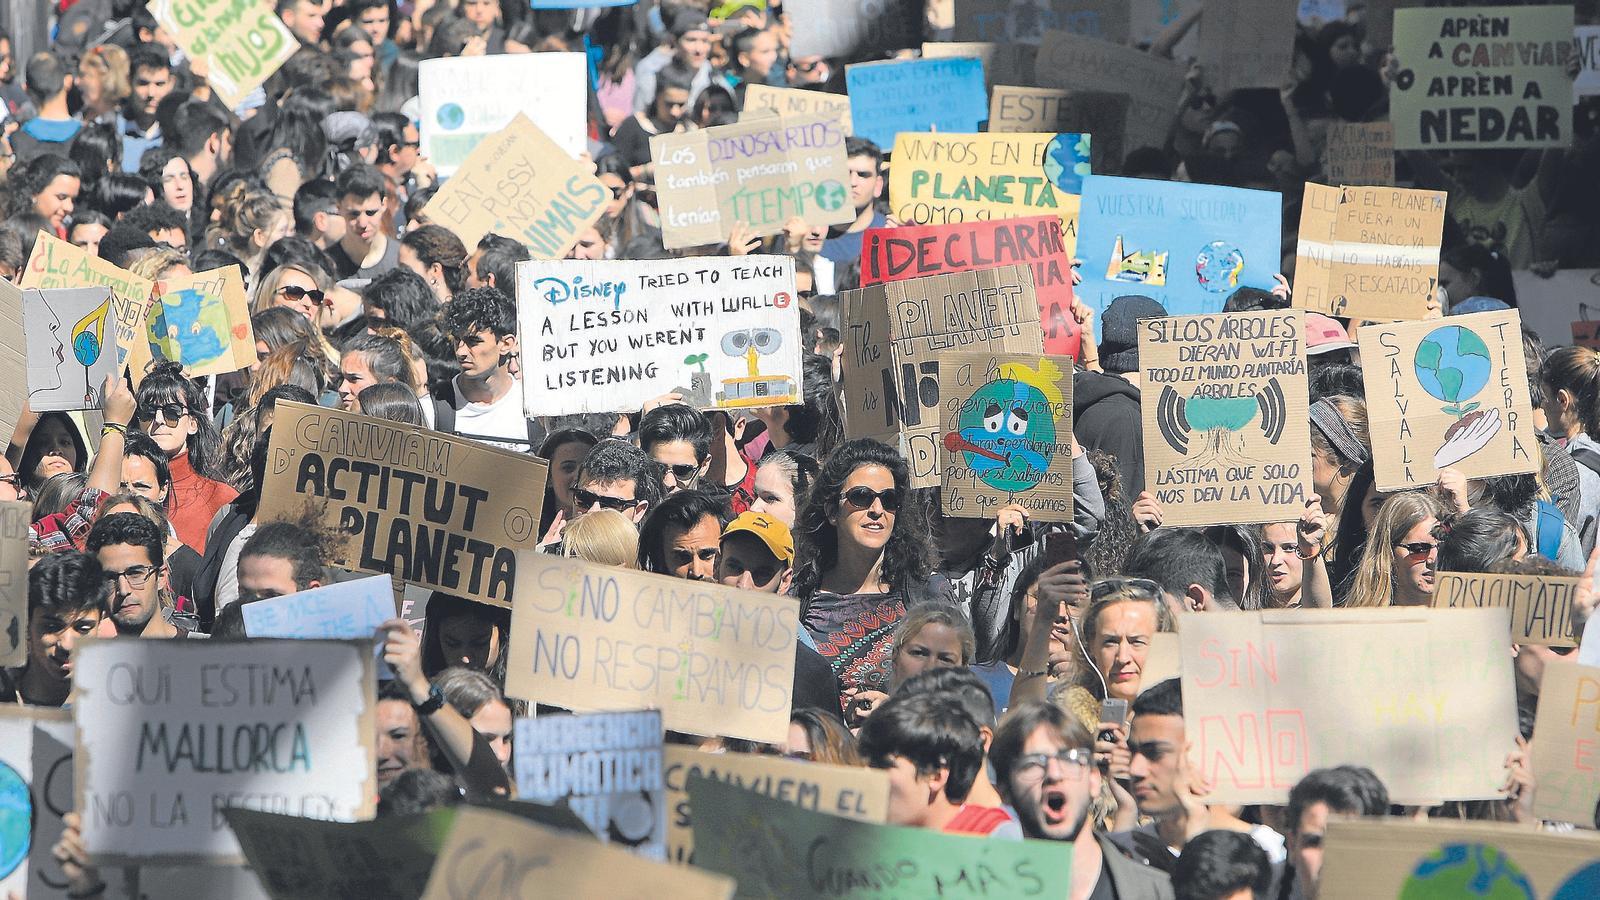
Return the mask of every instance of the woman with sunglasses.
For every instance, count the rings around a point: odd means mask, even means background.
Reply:
[[[198,384],[184,375],[180,363],[159,360],[145,377],[138,390],[137,419],[142,429],[154,439],[168,457],[172,480],[168,504],[172,524],[182,542],[204,555],[207,529],[218,510],[239,496],[235,489],[216,479],[221,458],[220,439],[206,408],[205,396]]]
[[[1428,491],[1410,491],[1390,496],[1383,502],[1355,571],[1353,583],[1345,602],[1346,607],[1426,606],[1431,603],[1437,566],[1438,534],[1443,519],[1450,515],[1447,506]]]
[[[328,291],[332,284],[328,274],[308,263],[283,264],[269,272],[256,284],[250,307],[253,314],[274,307],[287,307],[300,313],[314,323],[320,309],[326,303]]]
[[[798,517],[795,592],[801,601],[801,620],[824,657],[830,659],[847,698],[861,691],[887,691],[890,677],[893,632],[910,606],[929,601],[952,601],[949,582],[932,571],[931,525],[921,499],[910,494],[907,462],[895,449],[872,439],[845,442],[825,462]]]

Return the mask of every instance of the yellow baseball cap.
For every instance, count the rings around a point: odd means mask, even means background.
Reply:
[[[792,534],[788,526],[773,517],[763,513],[747,511],[738,516],[726,526],[722,534],[723,540],[736,533],[747,533],[755,536],[763,542],[777,560],[786,565],[793,565],[795,553]]]

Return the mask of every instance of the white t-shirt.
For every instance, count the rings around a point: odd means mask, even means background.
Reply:
[[[467,402],[459,388],[459,375],[452,382],[452,405],[455,410],[455,433],[472,438],[505,438],[515,442],[483,441],[513,451],[526,451],[528,447],[528,425],[523,411],[521,392],[516,385],[501,398],[493,403]]]

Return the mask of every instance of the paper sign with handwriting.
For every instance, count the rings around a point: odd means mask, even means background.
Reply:
[[[147,313],[148,352],[156,358],[180,362],[186,375],[193,377],[232,373],[256,364],[257,359],[248,300],[239,266],[229,265],[206,271],[164,279],[155,284],[156,299]],[[136,348],[130,352],[135,356],[144,348]]]
[[[64,710],[8,705],[0,708],[0,809],[7,827],[0,841],[0,894],[9,897],[54,898],[66,896],[67,880],[51,850],[63,832],[62,816],[73,809],[72,777],[74,736],[71,714]]]
[[[941,355],[939,372],[941,468],[941,511],[948,517],[992,519],[1002,506],[1020,506],[1032,521],[1071,522],[1073,518],[1072,399],[1072,359],[1024,354],[948,353]]]
[[[1358,820],[1335,816],[1327,822],[1318,900],[1372,900],[1380,897],[1419,900],[1498,897],[1555,900],[1586,900],[1600,892],[1600,840],[1592,830],[1567,833],[1543,831],[1521,824],[1459,821],[1437,818],[1419,822],[1396,818]]]
[[[1332,122],[1328,127],[1325,166],[1325,176],[1333,184],[1348,184],[1389,186],[1395,183],[1394,125],[1388,122],[1368,123]]]
[[[736,889],[731,879],[695,869],[648,860],[588,838],[558,831],[508,813],[464,805],[459,811],[446,841],[438,856],[422,896],[423,900],[472,900],[491,897],[504,898],[561,897],[597,900],[601,898],[666,897],[688,900],[729,900]]]
[[[514,768],[518,797],[544,804],[560,804],[573,811],[602,842],[616,844],[641,857],[665,861],[667,802],[663,785],[663,730],[660,710],[547,715],[515,721]]]
[[[796,116],[812,116],[837,119],[847,136],[851,131],[851,110],[848,96],[816,90],[777,87],[756,83],[747,83],[741,117],[759,114],[774,114]]]
[[[839,225],[854,221],[856,213],[849,199],[845,138],[849,131],[836,116],[759,116],[732,124],[650,138],[665,246],[672,249],[725,242],[737,224],[753,236],[779,234],[790,219],[799,217],[812,226]]]
[[[24,667],[28,662],[29,624],[29,545],[30,523],[33,518],[31,504],[26,501],[0,501],[0,668]]]
[[[48,233],[40,231],[19,286],[26,288],[53,289],[98,286],[106,286],[112,289],[118,367],[126,365],[130,350],[145,342],[147,313],[152,301],[153,282],[137,276]]]
[[[1577,638],[1572,629],[1571,611],[1572,599],[1582,580],[1578,577],[1540,576],[1446,572],[1437,572],[1432,601],[1434,608],[1510,607],[1511,640],[1517,643],[1569,648],[1577,646]]]
[[[443,808],[419,815],[383,817],[361,822],[333,822],[231,807],[223,812],[252,871],[273,900],[344,900],[355,897],[416,897],[426,882],[437,853],[442,846],[457,813],[454,808]]]
[[[83,838],[92,859],[99,864],[203,861],[230,864],[242,861],[239,845],[217,810],[229,805],[341,821],[370,817],[374,808],[375,683],[370,644],[355,642],[262,640],[247,642],[100,640],[82,643],[75,653],[77,808],[83,817]]]
[[[1094,171],[1108,173],[1120,172],[1126,149],[1125,138],[1130,99],[1126,93],[997,85],[991,92],[989,133],[1078,133],[1092,136],[1090,148],[1090,163]]]
[[[1042,355],[1042,334],[1030,267],[1011,265],[990,269],[908,279],[846,292],[843,296],[846,329],[842,367],[847,437],[872,437],[899,447],[909,462],[912,487],[930,487],[940,484],[940,360],[954,350]]]
[[[1532,742],[1532,770],[1537,786],[1534,796],[1534,814],[1542,819],[1577,823],[1581,826],[1593,825],[1596,807],[1600,799],[1600,669],[1559,660],[1546,662],[1539,687],[1535,732],[1538,739]]]
[[[499,131],[482,137],[454,175],[443,184],[423,210],[430,222],[448,227],[470,248],[489,232],[509,237],[526,246],[535,259],[560,259],[571,249],[582,232],[600,218],[611,194],[589,169],[569,156],[527,117],[519,113]]]
[[[385,621],[396,617],[392,578],[384,575],[377,575],[250,602],[241,607],[246,634],[252,638],[350,639],[371,638],[376,628]]]
[[[302,45],[265,0],[232,0],[219,4],[213,0],[150,0],[146,8],[189,58],[205,62],[205,81],[222,104],[231,109],[238,107],[250,92],[265,83]]]
[[[1371,767],[1387,787],[1393,803],[1432,805],[1444,800],[1500,797],[1505,754],[1514,749],[1517,721],[1511,659],[1506,651],[1507,611],[1500,609],[1383,608],[1209,613],[1185,618],[1179,633],[1185,725],[1202,773],[1217,786],[1210,796],[1223,803],[1285,803],[1290,789],[1311,770],[1343,763]]]
[[[1060,28],[1075,34],[1114,44],[1127,42],[1130,31],[1132,4],[1125,0],[1053,0],[1025,5],[1008,3],[1004,0],[956,0],[955,38],[961,41],[989,41],[1037,47],[1046,29]]]
[[[986,269],[1013,264],[1028,264],[1032,270],[1047,354],[1077,356],[1080,329],[1072,314],[1071,258],[1064,241],[1060,220],[1053,215],[958,224],[870,228],[864,233],[860,275],[862,286],[938,274]]]
[[[23,290],[27,351],[27,405],[35,412],[96,409],[100,406],[102,388],[107,377],[118,372],[113,328],[110,324],[113,300],[110,288],[99,286],[49,290],[27,289]]]
[[[1566,70],[1574,55],[1573,6],[1477,7],[1468,16],[1449,8],[1397,9],[1394,13],[1394,51],[1400,70],[1390,81],[1390,119],[1395,125],[1395,146],[1401,150],[1562,147],[1572,144],[1573,83]]]
[[[1060,218],[1066,255],[1073,256],[1077,243],[1080,193],[1090,169],[1090,136],[1076,133],[1036,134],[902,134],[895,141],[889,183],[891,208],[896,219],[904,224],[948,224],[1050,214]]]
[[[1446,192],[1379,187],[1332,187],[1306,182],[1302,207],[1292,295],[1294,306],[1335,316],[1371,319],[1424,319],[1436,291],[1446,203]]]
[[[1137,322],[1146,483],[1164,506],[1164,522],[1181,526],[1296,521],[1303,512],[1312,487],[1306,358],[1303,314],[1293,309],[1198,316],[1148,318]]]
[[[987,118],[987,97],[982,60],[966,56],[929,59],[888,60],[848,66],[846,76],[856,135],[872,141],[882,148],[893,147],[900,132],[974,132]]]
[[[661,708],[666,729],[704,735],[721,735],[765,742],[781,742],[788,729],[798,624],[798,603],[792,598],[643,573],[525,550],[518,558],[527,575],[519,581],[513,611],[506,691],[509,696],[584,711]]]
[[[1436,483],[1439,469],[1453,467],[1469,478],[1537,472],[1541,466],[1533,422],[1518,312],[1513,309],[1416,322],[1370,323],[1360,329],[1358,339],[1365,376],[1365,392],[1378,490],[1391,491]]]
[[[527,54],[499,54],[426,59],[420,64],[418,82],[420,153],[436,166],[439,176],[448,178],[464,165],[479,144],[523,115],[571,159],[587,150],[586,114],[587,62],[583,53],[552,52]]]
[[[646,400],[675,392],[700,409],[780,406],[800,402],[802,350],[792,257],[751,255],[632,261],[529,261],[516,266],[520,340],[525,358],[535,362],[521,383],[528,416],[637,410]]]
[[[1125,146],[1128,152],[1145,147],[1162,147],[1183,89],[1186,71],[1184,65],[1137,49],[1060,30],[1045,31],[1040,42],[1036,64],[1037,86],[1065,89],[1123,93],[1130,97]]]
[[[504,607],[511,605],[517,574],[516,549],[535,547],[548,467],[544,460],[428,429],[317,406],[278,401],[259,516],[263,521],[300,515],[310,503],[326,526],[339,532],[342,539],[333,550],[330,565],[393,576],[465,598]]]
[[[24,291],[9,281],[0,279],[0,383],[13,385],[26,384],[28,368],[27,359],[27,337],[24,318]],[[10,390],[0,393],[0,433],[12,434],[21,417],[26,400],[25,391]]]
[[[665,747],[665,778],[668,807],[668,852],[671,862],[693,863],[693,812],[687,792],[687,779],[692,776],[714,779],[813,811],[863,822],[882,823],[887,819],[889,793],[888,775],[882,771],[863,767],[830,765],[766,755],[704,752],[683,746],[673,745]]]
[[[1071,882],[1072,846],[1056,841],[974,839],[928,829],[867,823],[817,812],[715,779],[690,776],[686,781],[690,805],[696,812],[693,823],[697,867],[737,878],[741,898],[775,897],[796,898],[926,898],[959,894],[1014,898],[1060,898],[1068,896]]]

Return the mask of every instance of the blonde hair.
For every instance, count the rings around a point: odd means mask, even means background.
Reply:
[[[255,231],[268,231],[280,217],[292,215],[291,211],[277,195],[267,190],[252,189],[242,180],[233,185],[220,204],[219,235],[225,249],[248,261],[259,258],[264,249],[252,246]]]
[[[972,627],[959,608],[947,603],[929,602],[915,605],[909,608],[905,617],[895,631],[892,640],[891,663],[899,654],[901,650],[929,624],[939,624],[950,628],[956,632],[961,645],[961,666],[969,665],[974,661],[976,649],[975,635]]]
[[[595,563],[631,569],[637,568],[639,532],[629,518],[616,510],[600,509],[585,513],[566,525],[563,534],[563,555]]]
[[[107,43],[98,45],[89,49],[78,63],[80,71],[87,69],[95,70],[101,75],[102,87],[106,99],[114,105],[119,103],[131,94],[130,63],[126,51],[119,46]]]
[[[172,269],[178,266],[189,266],[189,257],[182,251],[167,247],[158,247],[148,250],[132,262],[127,268],[130,273],[151,281],[159,281]]]
[[[1600,354],[1591,348],[1578,346],[1564,346],[1551,351],[1546,357],[1539,371],[1539,377],[1546,385],[1548,394],[1552,396],[1562,390],[1568,391],[1574,397],[1574,410],[1583,433],[1593,438],[1600,434]]]
[[[1395,586],[1395,548],[1411,530],[1428,518],[1441,519],[1448,513],[1444,504],[1424,489],[1391,495],[1384,501],[1374,522],[1356,569],[1351,588],[1344,603],[1345,607],[1387,607],[1393,605]]]

